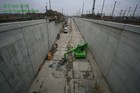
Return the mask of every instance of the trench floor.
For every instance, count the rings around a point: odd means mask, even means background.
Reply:
[[[57,63],[62,59],[63,55],[68,49],[73,47],[80,43],[84,42],[85,41],[78,29],[75,22],[74,23],[73,19],[68,19],[68,33],[60,33],[60,39],[54,42],[58,44],[57,50],[54,54],[52,60],[46,60],[46,61],[43,66],[39,73],[32,84],[29,90],[29,93],[112,93],[106,82],[106,81],[103,76],[91,53],[89,49],[85,50],[87,51],[87,55],[85,59],[75,59],[70,53],[68,56],[68,60],[64,65],[58,66],[58,64]]]

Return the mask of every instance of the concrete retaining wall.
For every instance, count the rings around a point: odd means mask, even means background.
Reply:
[[[75,20],[77,24],[85,39],[88,41],[89,45],[90,48],[94,56],[96,61],[103,73],[107,81],[113,92],[114,93],[140,93],[140,47],[140,26],[127,25],[123,24],[110,22],[104,21],[91,20],[89,19],[75,18]]]
[[[62,27],[62,23],[56,24],[54,23],[56,22],[49,22],[45,20],[32,20],[34,21],[16,22],[12,23],[8,23],[0,24],[0,93],[26,93],[32,82],[39,68],[39,66],[44,60],[47,55],[48,52],[55,40],[57,35]]]

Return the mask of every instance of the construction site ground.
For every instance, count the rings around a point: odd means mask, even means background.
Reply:
[[[64,57],[64,53],[68,50],[76,45],[85,41],[80,32],[76,24],[73,19],[68,19],[68,33],[65,33],[61,32],[60,34],[60,38],[54,42],[58,45],[58,46],[55,53],[53,54],[53,58],[50,60],[46,60],[42,68],[35,79],[31,86],[30,90],[29,88],[29,93],[112,93],[105,80],[97,64],[93,58],[89,48],[87,50],[86,48],[87,54],[87,55],[85,59],[76,59],[74,58],[72,53],[67,55],[67,62],[63,65],[58,65],[57,63]]]

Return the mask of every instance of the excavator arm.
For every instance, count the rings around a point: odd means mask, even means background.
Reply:
[[[66,60],[66,55],[69,53],[74,52],[74,56],[77,57],[85,57],[86,56],[85,52],[86,54],[85,50],[88,46],[88,43],[86,42],[82,44],[79,44],[75,47],[64,53],[64,57]]]
[[[66,58],[67,54],[74,52],[74,57],[77,58],[85,58],[86,57],[86,53],[85,49],[88,47],[88,43],[86,41],[85,43],[79,44],[75,47],[70,49],[70,50],[64,53],[64,58],[61,59],[63,60],[60,60],[59,64],[61,65],[65,63],[67,60]]]

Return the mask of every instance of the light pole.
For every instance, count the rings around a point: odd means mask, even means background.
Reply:
[[[127,13],[127,18],[129,15],[129,13],[131,9],[131,7],[129,7],[129,9]]]
[[[125,16],[127,9],[127,7],[125,11],[124,9],[123,18]]]
[[[95,0],[93,0],[92,12],[92,14],[94,14],[95,2]]]
[[[62,15],[63,13],[63,7],[62,9]]]
[[[136,9],[137,11],[138,4],[137,4],[134,11],[132,15],[133,18],[135,15]]]
[[[84,11],[84,1],[83,3],[82,10],[82,15]]]
[[[115,0],[114,6],[112,12],[112,16],[111,14],[112,18],[115,10],[116,4],[117,2]]]
[[[49,1],[50,11],[51,9],[51,0],[49,0]]]
[[[120,14],[120,18],[123,12],[123,10],[121,10]]]
[[[46,10],[46,14],[48,9],[47,1],[46,3],[46,8],[45,6]]]
[[[102,8],[101,13],[101,17],[102,17],[104,6],[105,0],[103,0]]]

